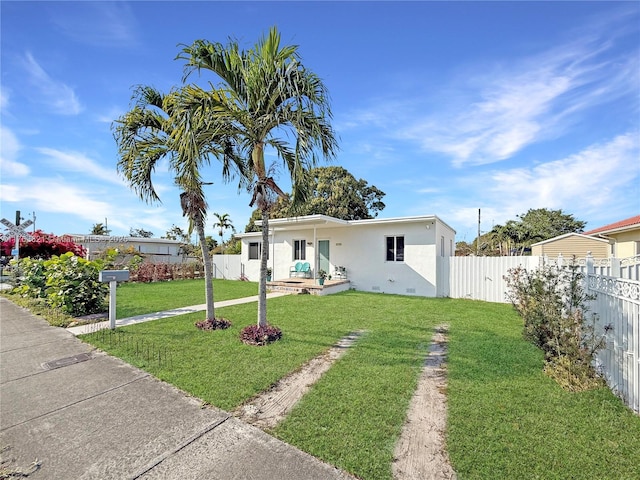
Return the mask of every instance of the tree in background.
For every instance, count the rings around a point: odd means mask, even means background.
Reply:
[[[171,228],[166,232],[165,236],[160,237],[162,238],[171,240],[180,241],[181,243],[180,248],[180,252],[182,256],[197,256],[198,250],[195,245],[192,244],[191,239],[189,234],[179,227],[173,224]]]
[[[386,206],[381,200],[386,194],[363,179],[356,180],[354,176],[344,168],[339,166],[311,168],[306,178],[307,184],[306,188],[309,193],[308,200],[295,206],[292,202],[290,196],[278,198],[270,212],[270,218],[285,218],[294,216],[313,215],[321,214],[345,220],[355,220],[375,218]],[[259,231],[259,227],[255,226],[255,221],[261,218],[254,212],[245,231]]]
[[[523,255],[532,244],[569,233],[579,233],[585,230],[586,222],[577,220],[570,214],[566,214],[559,210],[542,209],[529,209],[525,214],[517,215],[518,220],[509,220],[503,225],[497,225],[489,232],[480,238],[480,247],[487,246],[488,248],[484,249],[480,248],[481,253],[489,255]]]
[[[185,232],[179,227],[174,224],[166,233],[162,238],[166,239],[179,241],[183,243],[190,243],[190,238],[189,234]]]
[[[237,42],[230,40],[227,46],[198,39],[190,46],[185,46],[178,58],[186,60],[185,77],[194,71],[209,70],[216,74],[221,82],[214,94],[208,94],[195,87],[190,87],[190,94],[201,99],[199,109],[206,117],[211,134],[233,138],[234,146],[247,161],[242,173],[253,193],[250,206],[255,206],[261,211],[262,225],[262,247],[259,286],[258,329],[265,329],[267,325],[266,285],[269,223],[269,212],[276,196],[286,196],[272,177],[275,167],[265,162],[265,149],[273,149],[291,178],[293,204],[306,200],[306,172],[317,163],[317,149],[326,158],[333,157],[338,146],[329,120],[331,116],[327,91],[319,77],[302,65],[296,46],[281,46],[279,33],[275,27],[252,48],[246,51],[241,50]],[[295,138],[295,145],[291,146],[285,139]]]
[[[96,235],[105,236],[109,235],[110,231],[110,230],[107,229],[107,226],[101,223],[98,223],[94,224],[90,233],[92,235]]]
[[[235,234],[235,229],[231,221],[230,217],[227,213],[223,214],[214,213],[213,215],[216,217],[217,221],[214,222],[213,227],[218,229],[218,233],[220,237],[220,253],[224,254],[224,245],[223,236],[225,231],[231,229]]]
[[[130,228],[130,237],[145,238],[150,238],[154,236],[153,232],[145,230],[141,228],[137,228],[137,229]]]

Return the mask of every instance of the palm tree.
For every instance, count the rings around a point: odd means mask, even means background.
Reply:
[[[214,222],[213,227],[218,229],[218,232],[221,239],[220,246],[221,244],[221,252],[224,253],[223,248],[224,248],[223,237],[224,231],[230,229],[235,233],[235,229],[231,221],[230,217],[228,213],[222,214],[215,213],[213,214],[218,220]]]
[[[105,236],[109,234],[109,231],[105,225],[101,223],[95,223],[92,228],[91,235],[96,235]]]
[[[265,148],[273,149],[289,174],[292,185],[292,199],[295,205],[306,198],[304,178],[307,170],[317,165],[317,149],[325,159],[334,158],[337,148],[337,141],[329,121],[331,114],[327,90],[318,76],[304,67],[297,52],[297,46],[280,46],[280,35],[275,27],[251,49],[242,52],[236,41],[230,40],[227,46],[198,39],[190,46],[185,46],[178,58],[186,60],[185,79],[194,71],[212,70],[221,80],[214,94],[206,96],[198,87],[188,87],[191,98],[197,98],[202,102],[199,110],[209,115],[206,120],[212,133],[234,138],[234,147],[246,160],[245,169],[242,173],[252,194],[250,206],[256,205],[261,211],[262,223],[262,246],[259,289],[258,327],[267,327],[266,302],[266,284],[269,224],[269,210],[276,197],[285,195],[272,176],[276,164],[268,165],[265,161]],[[286,138],[295,138],[295,145],[288,144]]]
[[[204,229],[207,206],[202,186],[206,184],[201,180],[200,169],[210,161],[210,154],[223,160],[223,174],[228,175],[230,171],[230,157],[224,154],[224,149],[215,140],[220,137],[203,136],[186,109],[179,103],[182,96],[178,90],[165,95],[149,86],[140,86],[135,89],[133,96],[134,105],[132,109],[116,120],[113,125],[114,134],[118,147],[119,160],[117,167],[132,189],[146,202],[160,202],[152,181],[152,174],[161,158],[169,158],[169,168],[175,175],[175,183],[181,189],[180,200],[183,213],[189,220],[189,235],[195,227],[202,250],[205,276],[206,310],[207,319],[215,320],[211,261],[205,240]]]

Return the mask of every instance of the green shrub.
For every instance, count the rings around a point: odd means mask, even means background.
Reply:
[[[106,307],[106,300],[109,290],[108,284],[99,282],[98,277],[103,263],[89,261],[68,253],[45,261],[47,292],[47,297],[50,305],[55,308],[59,308],[64,312],[75,317],[105,311]]]
[[[48,260],[35,260],[28,258],[24,258],[13,264],[15,280],[13,293],[18,294],[24,297],[45,299],[48,306],[75,317],[93,313],[99,313],[105,311],[107,307],[108,284],[98,281],[99,272],[103,265],[100,261],[94,262],[86,260],[70,252],[59,256],[55,256]]]
[[[523,337],[544,351],[546,363],[545,372],[571,391],[593,388],[602,384],[592,380],[598,378],[592,363],[595,355],[604,345],[604,338],[597,336],[595,332],[595,315],[587,318],[588,302],[595,298],[584,291],[584,276],[579,270],[579,266],[573,264],[563,268],[552,266],[545,266],[530,273],[521,267],[510,270],[507,278],[508,296],[516,310],[523,319]],[[611,327],[607,326],[604,333],[609,331]]]
[[[23,297],[38,298],[46,298],[46,280],[45,269],[43,260],[36,260],[26,257],[17,261],[13,260],[11,262],[12,267],[11,272],[11,281],[14,286],[13,293],[19,294]]]

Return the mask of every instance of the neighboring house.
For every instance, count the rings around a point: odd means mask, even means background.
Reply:
[[[605,239],[610,243],[611,247],[609,254],[610,257],[621,258],[628,258],[640,255],[640,214],[614,223],[585,232],[584,235],[588,235],[597,238]]]
[[[138,254],[144,257],[145,261],[157,263],[179,263],[183,261],[183,256],[180,250],[181,243],[180,241],[156,238],[117,236],[85,235],[66,234],[65,237],[69,237],[76,243],[86,248],[88,259],[94,259],[104,252],[107,248],[117,248],[120,253],[133,255]]]
[[[269,251],[269,267],[273,268],[273,280],[289,278],[291,267],[297,262],[308,262],[311,267],[311,276],[316,278],[319,270],[324,270],[335,278],[347,278],[350,288],[358,290],[435,297],[439,278],[436,259],[441,256],[453,256],[455,247],[455,231],[435,215],[349,221],[323,215],[305,216],[270,220]],[[244,276],[254,281],[259,278],[261,243],[261,232],[235,235],[242,240],[241,262],[244,266]]]
[[[571,233],[558,236],[532,245],[532,256],[539,256],[556,257],[560,254],[565,258],[569,258],[575,255],[578,258],[584,258],[589,251],[595,259],[618,258],[622,259],[640,255],[640,215],[633,217],[582,233]]]
[[[605,239],[592,237],[584,234],[574,233],[569,233],[546,240],[531,245],[531,252],[532,256],[546,256],[550,258],[555,258],[561,255],[568,260],[574,256],[577,258],[585,258],[589,251],[594,258],[601,259],[606,259],[609,255],[609,241]]]

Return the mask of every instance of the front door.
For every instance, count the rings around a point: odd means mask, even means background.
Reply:
[[[329,275],[330,261],[330,240],[318,240],[318,270],[324,270]],[[317,277],[317,271],[316,274]]]

